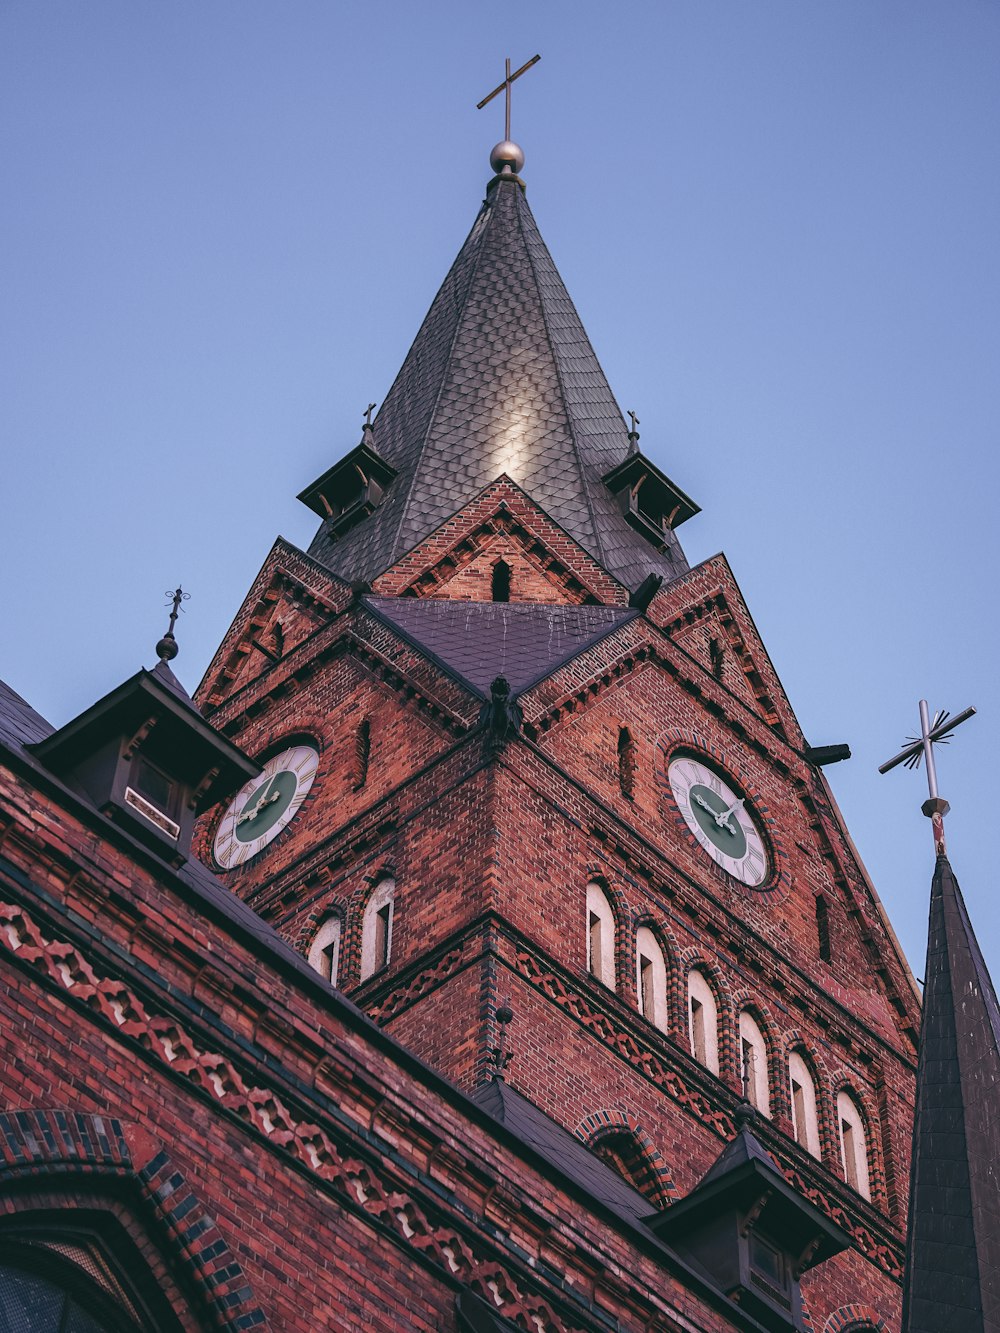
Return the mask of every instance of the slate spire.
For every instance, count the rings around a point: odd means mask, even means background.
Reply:
[[[919,1057],[902,1333],[997,1333],[1000,1328],[1000,1009],[957,882],[945,854],[937,857],[932,886],[924,999]]]
[[[372,580],[504,472],[613,575],[632,589],[653,571],[670,580],[688,569],[674,532],[667,530],[659,549],[628,525],[619,500],[601,479],[628,456],[627,427],[578,315],[535,224],[520,178],[508,171],[494,177],[471,231],[435,299],[378,414],[373,430],[379,455],[393,475],[376,509],[350,530],[338,532],[325,522],[309,549],[311,554],[343,577]]]

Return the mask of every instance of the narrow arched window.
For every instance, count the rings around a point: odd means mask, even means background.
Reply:
[[[618,744],[618,776],[620,788],[622,795],[629,799],[633,799],[634,795],[636,763],[636,748],[634,740],[628,728],[623,726],[619,731]]]
[[[714,992],[703,973],[696,968],[688,974],[688,1006],[689,1036],[692,1054],[704,1066],[715,1074],[719,1074],[718,1009]]]
[[[492,567],[491,594],[493,602],[509,602],[511,589],[511,568],[505,561],[499,559]]]
[[[391,958],[394,911],[395,881],[391,879],[384,879],[374,890],[365,909],[362,930],[361,980],[365,979],[387,966]]]
[[[796,1141],[814,1157],[820,1158],[821,1154],[815,1083],[807,1065],[801,1054],[794,1050],[789,1057],[789,1085],[793,1130]]]
[[[852,1096],[844,1090],[837,1097],[837,1113],[842,1167],[845,1180],[850,1187],[867,1199],[871,1199],[867,1144],[864,1121],[859,1107]]]
[[[341,920],[334,915],[325,919],[320,925],[309,948],[308,963],[328,981],[336,986],[338,980],[342,930]]]
[[[822,960],[827,962],[831,961],[832,954],[828,904],[822,895],[818,895],[815,900],[815,916],[819,956]]]
[[[770,1105],[767,1046],[762,1031],[753,1016],[746,1010],[739,1015],[739,1046],[740,1072],[743,1095],[762,1115],[770,1117]]]
[[[667,1031],[667,973],[663,952],[653,932],[647,926],[641,926],[636,933],[637,998],[640,1012],[645,1019],[663,1031]]]
[[[613,911],[605,891],[599,883],[592,882],[587,885],[587,969],[593,976],[611,989],[615,988],[615,927]]]
[[[367,780],[371,747],[371,733],[370,720],[366,718],[359,724],[355,738],[354,790],[359,790],[365,786]]]

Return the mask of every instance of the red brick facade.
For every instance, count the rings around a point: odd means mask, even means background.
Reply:
[[[650,606],[521,696],[522,734],[499,745],[479,725],[481,699],[390,628],[348,586],[282,542],[272,552],[201,686],[209,720],[253,756],[304,738],[320,750],[319,775],[298,815],[264,852],[224,881],[302,954],[331,912],[342,921],[338,984],[394,1041],[231,919],[55,783],[14,762],[4,770],[0,940],[3,973],[4,1227],[80,1213],[118,1218],[180,1328],[454,1329],[456,1292],[472,1289],[521,1329],[753,1328],[733,1306],[575,1189],[463,1096],[491,1077],[501,1001],[510,1001],[508,1084],[630,1176],[656,1209],[689,1192],[731,1139],[741,1090],[738,1014],[751,1013],[766,1041],[771,1110],[757,1131],[790,1183],[849,1234],[853,1246],[802,1281],[813,1329],[898,1328],[917,1005],[912,986],[819,772],[802,758],[803,739],[725,562],[719,557],[659,593]],[[503,481],[379,582],[382,593],[483,600],[494,557],[510,565],[512,600],[625,605],[627,596],[512,486]],[[764,820],[774,872],[759,890],[743,888],[707,859],[684,824],[666,780],[666,763],[675,752],[702,755],[745,794]],[[361,979],[362,924],[367,897],[388,878],[395,884],[389,966]],[[687,976],[696,967],[711,986],[718,1012],[718,1074],[694,1058],[688,1026]],[[864,1116],[871,1203],[844,1183],[836,1099],[847,1089]],[[660,943],[667,975],[665,1030],[640,1015],[635,932],[643,925]],[[614,914],[614,988],[588,972],[585,902],[590,882],[599,883]],[[815,1078],[821,1161],[794,1142],[787,1056],[799,1050]],[[207,865],[220,810],[205,818],[196,847]],[[829,961],[818,954],[816,898],[826,903]],[[633,738],[628,785],[619,776],[621,729]]]

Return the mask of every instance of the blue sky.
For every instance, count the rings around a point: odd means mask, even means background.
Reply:
[[[989,961],[1000,975],[1000,933],[993,899],[996,826],[998,485],[1000,8],[984,0],[785,2],[510,0],[505,4],[227,0],[165,4],[7,0],[0,7],[0,339],[3,493],[0,675],[60,724],[152,657],[165,621],[163,590],[180,580],[190,590],[176,670],[193,690],[277,532],[305,546],[314,520],[294,495],[356,441],[365,403],[383,398],[432,296],[476,215],[503,108],[474,105],[502,77],[503,57],[543,59],[515,88],[513,135],[524,145],[530,203],[623,408],[639,412],[643,447],[704,509],[681,532],[691,562],[725,549],[810,741],[850,741],[855,758],[827,772],[855,839],[917,974],[922,975],[931,845],[922,775],[875,772],[917,724],[917,703],[981,710],[940,757],[941,790],[953,803],[948,845]]]

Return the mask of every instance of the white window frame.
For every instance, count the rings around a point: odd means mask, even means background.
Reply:
[[[750,1012],[743,1010],[739,1016],[739,1061],[741,1086],[758,1112],[769,1119],[771,1114],[767,1044],[760,1026]],[[748,1055],[750,1066],[747,1070]]]
[[[867,1136],[864,1118],[857,1102],[849,1092],[842,1090],[837,1097],[837,1123],[842,1165],[845,1181],[865,1199],[871,1200],[871,1191]]]
[[[588,972],[611,990],[615,990],[615,921],[613,911],[606,893],[600,884],[593,881],[587,884],[586,907],[586,960]]]
[[[342,922],[339,916],[330,916],[321,923],[310,946],[307,957],[308,963],[333,985],[337,985],[339,971],[342,936]],[[331,958],[329,970],[326,964],[327,957]]]
[[[696,967],[688,973],[687,987],[688,1029],[691,1053],[713,1074],[718,1075],[720,1071],[718,1006],[715,994],[703,972]]]
[[[394,916],[395,881],[391,878],[386,878],[379,883],[373,891],[365,908],[362,927],[361,981],[388,965],[391,959]],[[377,957],[379,916],[387,908],[387,912],[383,917],[385,932],[384,957]]]
[[[793,1129],[796,1141],[815,1158],[821,1159],[821,1150],[815,1081],[801,1053],[792,1050],[788,1058],[789,1091]]]
[[[666,963],[662,948],[649,926],[640,926],[636,933],[636,985],[639,1011],[647,1020],[662,1031],[668,1031],[667,986],[667,974]],[[646,988],[643,981],[648,979],[651,1005],[647,1005]],[[652,1012],[647,1012],[647,1007],[651,1007]]]

